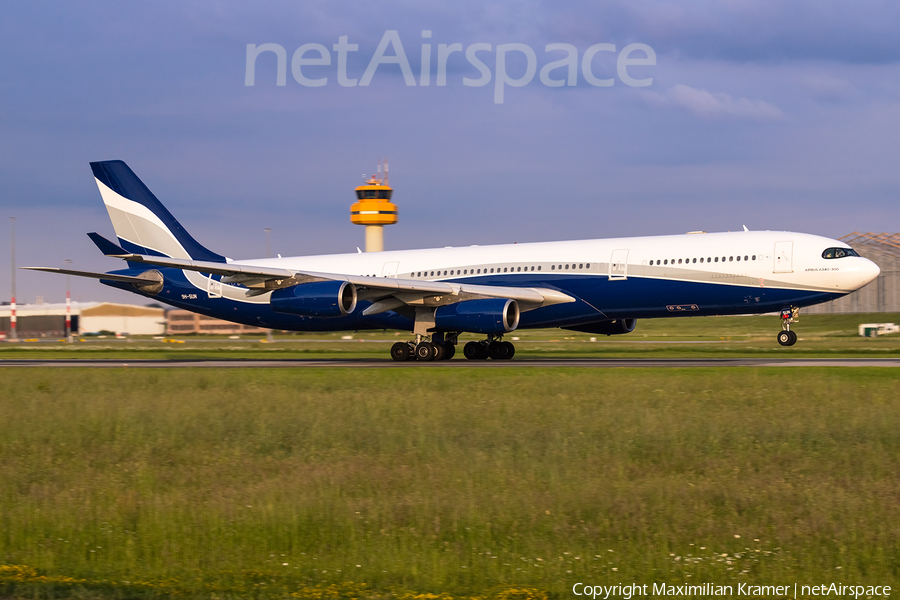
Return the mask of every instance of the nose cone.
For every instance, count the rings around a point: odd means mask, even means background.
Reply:
[[[860,274],[862,275],[862,280],[861,284],[864,285],[872,281],[881,274],[881,267],[880,267],[867,258],[864,258],[865,263],[860,270]]]
[[[880,267],[869,259],[860,258],[860,265],[858,269],[859,277],[859,288],[863,287],[878,277],[880,273]]]

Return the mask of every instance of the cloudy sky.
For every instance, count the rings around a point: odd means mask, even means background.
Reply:
[[[886,1],[849,2],[738,0],[617,2],[461,1],[149,2],[3,0],[0,9],[0,202],[4,217],[16,217],[17,265],[61,266],[66,258],[85,270],[112,270],[120,264],[97,253],[85,232],[114,236],[87,163],[95,160],[124,159],[200,242],[235,259],[265,255],[265,228],[272,228],[272,250],[282,255],[351,252],[364,244],[363,229],[348,223],[354,188],[380,157],[388,157],[401,221],[385,231],[387,249],[679,233],[694,230],[785,229],[837,237],[855,231],[900,231],[900,4]],[[65,282],[51,275],[18,271],[18,301],[62,301]],[[138,300],[90,281],[72,281],[73,295],[84,300]],[[256,56],[253,85],[246,85],[248,45],[276,44],[286,51],[282,86],[275,51]],[[0,222],[0,298],[10,297],[9,221]],[[445,56],[446,82],[438,86],[439,45],[460,50]],[[571,82],[566,50],[545,50],[552,43],[575,48]],[[655,65],[642,50],[621,54],[632,43],[650,47]],[[334,50],[344,35],[356,51]],[[501,59],[508,84],[497,86]],[[583,55],[594,46],[594,56],[584,71]],[[423,66],[423,43],[431,50]]]

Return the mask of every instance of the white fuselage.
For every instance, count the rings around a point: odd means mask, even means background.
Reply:
[[[235,262],[241,264],[338,273],[433,280],[470,279],[474,281],[503,275],[510,279],[528,273],[528,277],[569,275],[576,273],[612,279],[632,277],[752,285],[751,280],[761,286],[846,293],[859,289],[877,277],[879,270],[874,263],[862,257],[822,258],[823,250],[833,247],[850,248],[842,242],[820,236],[788,232],[750,232],[712,233],[463,247],[245,260]]]

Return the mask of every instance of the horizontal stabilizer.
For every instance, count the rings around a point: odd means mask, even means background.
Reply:
[[[101,273],[81,271],[49,267],[19,267],[22,269],[71,275],[125,283],[130,283],[139,286],[148,286],[161,284],[162,278],[158,271],[149,271],[137,276],[124,275],[107,273]]]
[[[130,254],[129,252],[95,232],[87,234],[89,237],[105,256],[120,257]]]

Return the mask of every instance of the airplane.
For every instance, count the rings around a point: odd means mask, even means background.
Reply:
[[[466,342],[462,352],[469,360],[512,359],[516,347],[502,337],[520,329],[555,327],[600,335],[619,335],[634,332],[638,319],[699,316],[780,313],[782,326],[776,337],[781,346],[795,345],[798,336],[792,328],[801,308],[839,298],[863,287],[879,275],[880,268],[841,241],[803,233],[746,230],[726,233],[691,232],[679,235],[566,241],[234,260],[209,250],[194,239],[123,161],[90,162],[97,186],[110,217],[118,244],[92,232],[88,234],[104,255],[124,260],[127,268],[101,273],[46,267],[24,268],[95,278],[105,284],[204,315],[263,328],[311,332],[378,329],[410,331],[415,339],[394,343],[389,353],[395,361],[451,359],[461,333],[485,335],[484,340]]]

